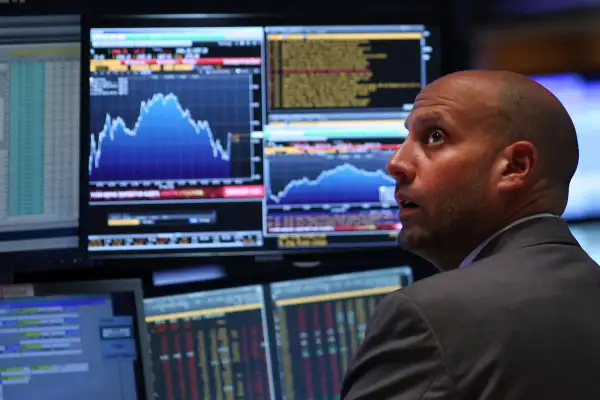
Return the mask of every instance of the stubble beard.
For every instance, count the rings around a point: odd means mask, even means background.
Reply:
[[[398,235],[397,243],[407,250],[421,256],[431,252],[435,253],[437,248],[441,247],[445,243],[447,243],[455,238],[455,232],[462,221],[457,217],[454,209],[449,208],[440,214],[438,218],[434,216],[428,215],[424,216],[421,220],[408,222],[403,226]]]
[[[409,251],[435,264],[447,258],[449,254],[460,252],[462,247],[472,241],[472,237],[480,225],[485,214],[480,206],[485,203],[483,198],[466,198],[461,196],[450,202],[446,201],[444,207],[434,212],[425,212],[419,216],[419,220],[407,221],[398,234],[397,239],[397,244]]]

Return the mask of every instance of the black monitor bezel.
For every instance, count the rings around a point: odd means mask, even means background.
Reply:
[[[425,15],[408,13],[400,15],[369,11],[360,14],[304,13],[284,14],[254,13],[215,14],[150,14],[85,16],[82,20],[82,54],[90,54],[90,30],[94,28],[137,27],[242,26],[273,26],[350,25],[382,25],[419,24],[436,29],[439,67],[439,75],[450,72],[455,63],[451,58],[443,56],[444,42],[449,42],[449,38],[445,39],[445,32],[450,32],[450,21],[437,13],[432,13]],[[106,251],[93,252],[87,251],[87,255],[91,260],[148,259],[159,259],[205,257],[227,257],[298,256],[309,254],[338,254],[346,252],[358,252],[376,249],[393,249],[394,243],[357,248],[351,242],[348,246],[336,247],[289,249],[235,249],[223,251],[219,249],[170,251],[151,250],[106,252]],[[87,166],[82,155],[80,166],[80,240],[87,249],[88,243],[89,221],[87,217],[89,181]],[[82,140],[90,134],[86,129],[89,125],[89,96],[81,95],[81,125],[80,155],[90,154],[89,140]],[[82,93],[89,93],[89,66],[89,62],[82,62]]]
[[[31,284],[21,283],[13,286],[30,286],[33,290],[33,294],[26,297],[49,296],[78,295],[95,294],[103,294],[121,292],[130,292],[134,294],[136,313],[135,320],[137,325],[138,337],[136,341],[138,356],[142,366],[142,373],[144,382],[138,383],[137,388],[145,392],[139,394],[141,400],[150,398],[153,391],[153,384],[151,362],[147,337],[143,301],[144,298],[142,281],[138,279],[128,279],[126,280],[109,280],[87,281],[36,283]]]
[[[325,278],[330,276],[351,274],[365,272],[390,270],[395,268],[404,267],[410,268],[412,276],[412,284],[433,274],[430,270],[426,270],[428,266],[425,262],[414,258],[395,260],[388,260],[378,263],[363,261],[352,264],[348,263],[325,263],[312,267],[299,267],[295,264],[283,265],[279,264],[268,269],[264,268],[261,274],[253,273],[251,269],[247,269],[244,273],[238,270],[224,268],[226,272],[222,278],[204,281],[177,283],[157,286],[153,285],[153,274],[150,274],[144,282],[144,299],[174,296],[208,291],[260,285],[267,289],[274,283],[317,278]],[[367,269],[364,265],[370,265]]]

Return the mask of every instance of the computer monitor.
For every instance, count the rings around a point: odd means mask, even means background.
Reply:
[[[378,302],[386,295],[395,290],[412,283],[412,273],[409,267],[394,268],[275,283],[270,285],[277,345],[278,370],[281,384],[282,399],[334,399],[340,397],[341,383],[349,362],[364,337],[367,323],[372,315]]]
[[[278,20],[244,19],[214,21],[209,19],[184,20],[166,17],[160,19],[104,20],[88,28],[90,52],[89,122],[83,137],[89,144],[89,187],[84,190],[89,199],[88,249],[94,257],[167,254],[191,252],[205,255],[292,251],[366,246],[393,245],[398,226],[392,180],[385,172],[385,161],[405,138],[404,119],[412,107],[413,99],[423,85],[440,75],[439,32],[434,25],[370,23],[365,18],[338,26]]]
[[[568,202],[563,218],[569,221],[600,218],[600,163],[597,150],[600,149],[600,119],[597,112],[600,107],[600,77],[594,77],[575,74],[556,74],[550,75],[533,76],[535,80],[553,92],[569,112],[576,128],[579,145],[579,162],[577,170],[571,182]]]
[[[78,248],[79,187],[80,83],[80,18],[75,16],[41,16],[37,17],[0,17],[0,253]]]
[[[154,392],[155,398],[167,400],[192,399],[274,399],[268,342],[268,334],[262,286],[248,286],[195,293],[145,299],[146,320],[149,331],[155,381]]]
[[[572,233],[582,247],[590,256],[595,261],[600,264],[600,222],[593,222],[591,223],[571,224],[570,227]]]
[[[29,285],[9,285],[0,287],[0,398],[4,400],[56,400],[60,399],[119,400],[145,400],[150,398],[151,376],[143,315],[141,285],[140,281],[100,281],[77,283]]]
[[[395,245],[394,237],[400,228],[394,196],[395,180],[386,173],[386,162],[408,134],[403,124],[420,89],[439,74],[436,30],[424,25],[381,25],[293,26],[266,27],[268,89],[267,122],[264,129],[265,221],[265,238],[276,241],[276,249],[285,250]]]

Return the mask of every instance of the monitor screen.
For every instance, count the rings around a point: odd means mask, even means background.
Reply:
[[[600,223],[595,222],[593,223],[575,224],[571,224],[570,227],[572,233],[582,247],[596,263],[600,264]]]
[[[574,74],[538,76],[532,78],[554,93],[568,111],[576,127],[579,145],[579,162],[577,170],[571,182],[568,205],[562,217],[567,220],[576,220],[600,218],[600,163],[597,152],[600,147],[600,126],[597,113],[600,108],[600,77],[592,78]]]
[[[6,400],[26,399],[31,400],[84,399],[95,400],[144,400],[149,398],[150,367],[146,355],[148,351],[143,319],[141,284],[136,281],[90,283],[1,286],[0,291],[0,398]]]
[[[273,307],[275,336],[277,345],[278,370],[281,384],[282,399],[333,399],[340,397],[341,383],[349,362],[364,337],[367,324],[372,315],[379,300],[389,293],[413,282],[412,273],[409,267],[396,268],[275,283],[270,285]]]
[[[267,333],[263,290],[261,286],[244,287],[145,299],[146,320],[149,331],[155,381],[154,396],[158,399],[170,400],[189,399],[274,399]]]
[[[139,27],[140,20],[125,27],[94,27],[90,29],[90,74],[89,129],[84,140],[89,141],[89,217],[88,248],[93,256],[187,252],[230,254],[381,245],[394,246],[394,236],[398,229],[393,192],[394,181],[385,173],[385,161],[405,137],[403,122],[419,89],[440,74],[437,28],[423,25],[293,25],[273,26],[260,24],[208,27],[181,27],[162,19],[160,27]]]
[[[0,17],[0,253],[73,248],[78,248],[79,176],[80,52],[80,17],[45,17]]]

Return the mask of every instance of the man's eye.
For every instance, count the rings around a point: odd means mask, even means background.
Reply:
[[[435,130],[429,135],[428,140],[428,144],[438,143],[444,139],[443,133],[442,132],[438,130]]]

